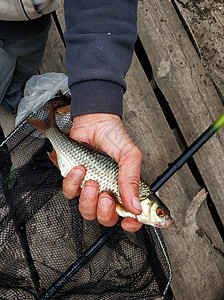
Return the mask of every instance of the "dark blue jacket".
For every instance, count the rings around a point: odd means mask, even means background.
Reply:
[[[113,113],[122,116],[122,108],[123,94],[126,89],[125,76],[131,64],[134,43],[137,35],[137,0],[65,0],[65,12],[66,30],[65,34],[66,46],[66,55],[65,62],[69,78],[69,85],[72,95],[72,116],[90,113]],[[0,39],[24,39],[42,32],[50,24],[50,14],[30,21],[0,21]]]
[[[133,54],[133,48],[137,35],[137,0],[76,0],[65,0],[65,20],[67,29],[65,33],[66,47],[66,57],[65,62],[69,78],[69,85],[72,95],[72,112],[73,116],[82,114],[103,112],[101,113],[112,113],[122,116],[122,108],[123,94],[126,89],[125,76],[130,66]]]

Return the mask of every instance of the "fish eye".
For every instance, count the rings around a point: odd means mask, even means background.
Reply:
[[[156,212],[159,217],[164,217],[165,216],[165,212],[163,208],[162,207],[158,207],[156,211]]]

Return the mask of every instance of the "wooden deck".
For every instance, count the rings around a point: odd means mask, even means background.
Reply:
[[[223,104],[224,94],[224,55],[223,38],[224,6],[220,1],[166,0],[139,0],[139,10],[138,25],[139,39],[136,45],[136,50],[131,67],[126,78],[128,86],[128,90],[125,95],[124,108],[124,124],[128,132],[143,153],[142,177],[149,183],[165,170],[169,164],[177,158],[187,145],[191,144],[224,110]],[[173,270],[173,278],[170,292],[165,299],[190,300],[222,300],[224,296],[224,254],[223,235],[224,213],[224,127],[194,156],[190,164],[185,166],[172,177],[160,190],[160,197],[170,209],[176,224],[168,230],[162,230]],[[64,61],[65,50],[62,39],[57,27],[53,21],[46,51],[39,72],[65,72]],[[0,115],[1,126],[9,134],[11,124],[8,118],[3,120],[1,110]],[[57,13],[59,24],[64,32],[63,5]]]

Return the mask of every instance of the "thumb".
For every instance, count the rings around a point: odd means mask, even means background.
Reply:
[[[139,199],[139,190],[140,172],[142,160],[142,154],[140,150],[134,145],[132,149],[127,153],[123,153],[120,158],[119,163],[118,182],[121,199],[124,205],[127,210],[134,214],[140,214],[142,211],[141,205]]]

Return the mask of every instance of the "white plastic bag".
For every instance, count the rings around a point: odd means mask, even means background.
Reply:
[[[30,78],[27,82],[25,86],[24,92],[24,96],[19,103],[17,115],[15,122],[15,127],[28,115],[32,112],[35,112],[41,107],[49,100],[54,97],[56,93],[60,90],[64,92],[68,90],[68,78],[65,74],[61,73],[57,73],[51,72],[52,73],[47,73],[40,75],[35,75]]]

